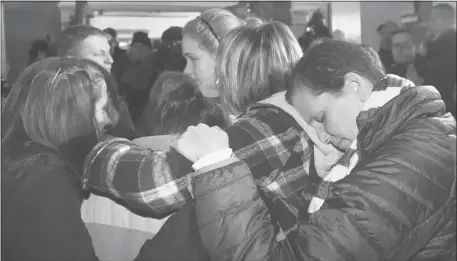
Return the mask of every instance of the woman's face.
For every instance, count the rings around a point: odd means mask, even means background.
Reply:
[[[107,90],[106,82],[102,79],[100,79],[96,81],[96,85],[98,89],[98,99],[95,104],[95,117],[98,123],[102,126],[103,126],[107,125],[110,121],[107,110],[109,100],[109,96]]]
[[[315,128],[321,141],[325,143],[330,143],[342,151],[346,150],[357,137],[358,132],[358,128],[356,124],[356,119],[361,109],[362,104],[357,93],[351,92],[342,92],[337,94],[331,93],[326,93],[315,95],[308,89],[303,89],[296,92],[292,98],[292,104],[306,121]]]
[[[216,62],[215,57],[207,51],[199,47],[199,43],[189,36],[185,35],[184,34],[182,42],[182,52],[187,62],[184,72],[189,75],[196,79],[199,85],[201,91],[205,97],[218,97],[219,93],[216,86],[215,72]]]

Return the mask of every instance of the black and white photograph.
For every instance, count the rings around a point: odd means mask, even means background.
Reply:
[[[457,260],[456,159],[456,1],[80,1],[1,1],[1,261],[450,261]]]

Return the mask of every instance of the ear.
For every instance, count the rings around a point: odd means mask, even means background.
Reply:
[[[368,88],[366,88],[365,84],[366,80],[362,77],[356,73],[350,72],[344,76],[344,81],[343,92],[357,94],[362,102],[363,102],[367,99],[369,95]]]

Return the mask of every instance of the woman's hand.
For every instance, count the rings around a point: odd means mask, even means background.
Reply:
[[[320,143],[319,146],[314,145],[314,161],[317,174],[322,178],[324,178],[338,161],[342,157],[343,153],[335,148],[333,145],[329,144]]]
[[[198,124],[200,125],[188,127],[186,131],[172,146],[180,153],[189,160],[195,163],[201,158],[214,152],[221,151],[229,148],[229,139],[227,133],[220,128],[216,126],[210,127],[204,124]]]

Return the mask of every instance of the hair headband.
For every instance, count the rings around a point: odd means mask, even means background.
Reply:
[[[199,19],[209,28],[211,32],[217,40],[218,42],[220,41],[219,37],[215,31],[214,30],[212,26],[204,19],[200,16],[198,16],[197,19]]]

